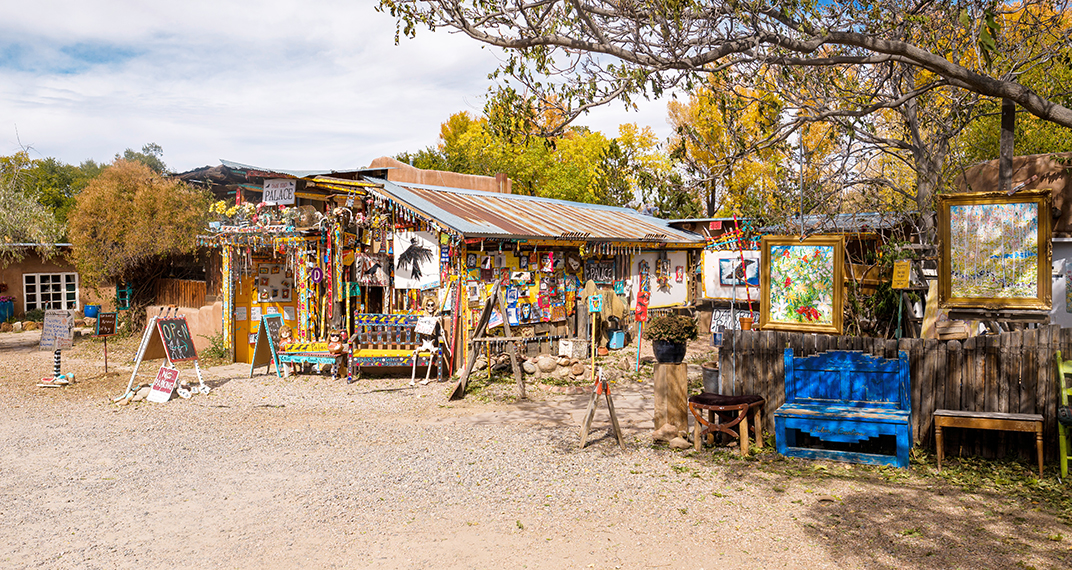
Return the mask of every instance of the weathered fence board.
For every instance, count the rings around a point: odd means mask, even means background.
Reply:
[[[195,280],[169,279],[156,279],[154,290],[155,302],[160,305],[174,305],[179,307],[200,308],[205,304],[206,290],[206,282]]]
[[[773,431],[773,412],[784,403],[784,348],[791,347],[797,355],[806,356],[837,349],[850,349],[888,358],[896,358],[900,349],[908,353],[911,379],[912,418],[911,423],[916,444],[930,449],[934,448],[933,413],[938,409],[1043,414],[1045,455],[1049,461],[1056,457],[1056,395],[1052,356],[1060,349],[1066,357],[1072,357],[1072,330],[1051,326],[951,341],[912,339],[888,340],[773,331],[727,331],[719,357],[724,391],[733,394],[759,394],[768,401],[763,414],[763,427],[769,433]],[[945,434],[947,455],[969,454],[990,457],[1018,456],[1029,460],[1034,457],[1034,446],[1029,435],[979,430],[950,430]]]

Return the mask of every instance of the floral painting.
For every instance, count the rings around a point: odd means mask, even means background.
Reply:
[[[1032,298],[1037,296],[1039,247],[1038,238],[1038,204],[1034,202],[950,205],[950,273],[951,293],[952,297],[995,298]]]
[[[777,328],[803,331],[840,333],[842,322],[841,292],[844,248],[840,237],[816,236],[802,241],[795,237],[766,236],[763,245],[763,258],[761,328]]]
[[[771,319],[783,322],[829,324],[833,322],[833,246],[784,245],[771,247]]]

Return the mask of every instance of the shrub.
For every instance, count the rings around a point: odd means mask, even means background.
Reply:
[[[644,338],[650,340],[660,340],[675,343],[683,343],[698,338],[698,326],[694,319],[688,316],[671,314],[652,318],[645,324],[643,334]]]

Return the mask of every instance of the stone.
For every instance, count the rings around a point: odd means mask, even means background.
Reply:
[[[677,427],[673,424],[667,423],[654,431],[652,435],[653,440],[657,442],[667,442],[676,437],[678,437],[679,433]]]
[[[527,374],[535,374],[538,370],[537,366],[530,360],[525,360],[521,365],[523,371]]]
[[[24,331],[22,322],[15,321],[17,322],[12,323],[12,332],[16,332],[16,333]]]
[[[96,318],[88,317],[83,317],[83,323],[86,328],[96,328]]]
[[[487,359],[481,356],[476,359],[473,369],[478,370],[483,370],[487,368],[488,364]]]
[[[571,372],[574,376],[583,376],[585,372],[585,367],[579,363],[576,363],[569,367]]]
[[[557,379],[564,379],[570,375],[570,369],[565,367],[558,367],[552,372],[552,376]]]
[[[669,441],[669,446],[673,449],[677,449],[681,450],[689,448],[693,446],[685,439],[681,437],[675,437]]]
[[[144,386],[137,390],[137,391],[131,400],[132,401],[136,402],[145,400],[149,394],[152,389],[148,386]]]
[[[571,359],[567,357],[563,356],[557,359],[557,364],[560,366],[570,366],[571,364]]]
[[[545,356],[537,358],[536,365],[541,372],[548,373],[554,372],[558,366],[556,359],[548,356]]]
[[[5,323],[0,324],[0,332],[11,332],[13,331],[13,327],[11,323],[9,323],[5,322]]]
[[[27,331],[38,330],[41,328],[41,324],[37,322],[33,321],[24,321],[23,324],[23,330]]]

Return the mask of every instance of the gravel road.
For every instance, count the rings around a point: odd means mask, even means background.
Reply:
[[[744,460],[727,451],[675,451],[651,443],[650,381],[622,380],[613,388],[626,433],[626,450],[619,449],[601,407],[589,446],[578,450],[579,421],[588,397],[532,387],[528,401],[514,401],[510,384],[487,388],[459,402],[448,402],[449,382],[409,388],[407,378],[365,379],[350,385],[321,376],[248,376],[248,367],[231,365],[204,371],[212,393],[158,404],[112,405],[128,383],[133,343],[109,344],[109,375],[103,375],[99,343],[83,340],[64,356],[64,371],[76,371],[76,383],[66,388],[36,388],[36,380],[51,370],[51,352],[37,351],[33,333],[3,333],[0,342],[0,568],[474,568],[810,568],[1072,568],[1072,532],[1051,513],[1007,497],[964,492],[915,471],[789,460],[767,452]],[[193,378],[192,367],[180,365],[184,379]]]

